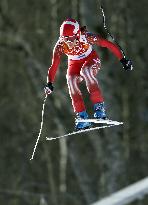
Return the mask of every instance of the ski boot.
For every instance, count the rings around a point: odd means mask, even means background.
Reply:
[[[98,103],[94,104],[94,109],[95,113],[94,114],[94,118],[99,119],[101,119],[106,120],[107,118],[105,109],[104,104],[104,102],[100,102],[102,103]]]
[[[77,120],[82,120],[80,119],[84,120],[82,119],[88,119],[88,115],[86,111],[83,111],[76,114],[77,117],[75,123],[75,129],[78,130],[86,129],[90,127],[91,125],[91,123],[89,122],[77,122]]]

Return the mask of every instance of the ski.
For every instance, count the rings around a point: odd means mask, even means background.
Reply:
[[[98,123],[103,124],[108,124],[119,125],[124,123],[122,122],[120,122],[107,119],[106,120],[102,119],[77,119],[76,122],[87,122],[96,123],[100,124]]]
[[[87,132],[94,130],[103,129],[104,128],[108,128],[114,126],[120,125],[124,123],[119,123],[118,121],[118,124],[116,123],[113,124],[113,123],[109,125],[99,126],[86,129],[82,130],[74,131],[70,133],[56,137],[54,137],[50,138],[46,137],[46,140],[54,140],[69,136],[77,134],[79,134]]]

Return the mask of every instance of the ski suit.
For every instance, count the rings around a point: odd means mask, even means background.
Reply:
[[[67,54],[68,58],[67,81],[68,86],[70,95],[72,102],[73,108],[75,113],[81,112],[85,110],[85,107],[83,99],[82,94],[79,88],[79,83],[83,80],[85,81],[87,89],[90,95],[90,99],[93,105],[104,101],[102,93],[97,80],[96,75],[101,66],[100,59],[98,55],[94,49],[92,47],[93,45],[97,45],[101,47],[105,47],[108,48],[120,61],[123,57],[123,55],[121,51],[117,45],[107,40],[102,38],[98,35],[87,32],[86,32],[80,36],[80,39],[77,39],[76,45],[71,49],[69,49],[69,48],[65,42],[60,39],[57,42],[54,48],[53,53],[52,64],[48,70],[48,82],[52,82],[53,83],[55,78],[56,72],[60,63],[60,61],[62,54]]]

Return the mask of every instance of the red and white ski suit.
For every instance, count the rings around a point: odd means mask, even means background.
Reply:
[[[69,49],[67,45],[64,41],[60,40],[58,40],[54,48],[53,53],[52,64],[49,69],[48,72],[48,82],[52,82],[53,83],[55,78],[56,72],[60,63],[60,61],[62,54],[66,54],[68,57],[67,81],[68,86],[70,95],[72,100],[72,104],[75,112],[80,112],[85,110],[85,106],[83,100],[82,94],[79,88],[79,83],[83,80],[85,81],[87,89],[90,95],[90,100],[91,100],[93,104],[99,103],[104,101],[98,82],[96,78],[96,75],[101,66],[100,59],[98,55],[94,49],[93,51],[92,45],[95,45],[94,44],[99,46],[108,48],[119,60],[123,58],[123,55],[118,46],[113,43],[94,34],[87,32],[82,35],[81,35],[79,40],[77,40],[76,45],[71,49]]]

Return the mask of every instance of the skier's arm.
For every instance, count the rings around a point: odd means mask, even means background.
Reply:
[[[57,70],[59,66],[62,53],[62,49],[61,45],[57,42],[54,48],[53,52],[52,63],[48,70],[47,83],[44,88],[45,95],[46,94],[51,94],[53,90],[54,89],[53,84]]]
[[[120,61],[122,64],[124,69],[127,70],[132,70],[133,68],[132,61],[127,59],[126,58],[121,51],[121,50],[116,44],[109,41],[103,38],[102,38],[98,35],[87,32],[86,33],[87,41],[91,44],[93,45],[94,44],[99,46],[108,48]]]
[[[86,36],[87,36],[87,40],[90,44],[94,45],[94,44],[99,46],[108,48],[116,57],[120,60],[124,57],[119,47],[115,44],[103,38],[102,38],[98,35],[90,33],[87,33]]]
[[[62,49],[61,45],[57,43],[54,48],[53,52],[52,63],[48,70],[48,76],[47,81],[53,83],[55,78],[58,67],[59,67],[60,61],[62,54]]]

